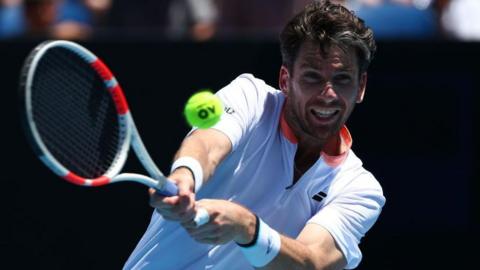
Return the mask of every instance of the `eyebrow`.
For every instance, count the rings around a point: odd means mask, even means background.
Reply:
[[[321,65],[317,58],[315,57],[306,57],[298,64],[300,64],[299,67],[301,68],[308,69],[321,70]],[[355,69],[353,66],[346,65],[343,63],[342,62],[342,67],[337,70],[339,71],[348,72],[352,72],[356,70]]]
[[[314,57],[305,57],[301,63],[300,62],[300,67],[303,68],[312,68],[320,66],[319,61]]]
[[[304,71],[310,71],[317,72],[323,70],[319,67],[310,65],[311,64],[306,63],[302,63],[301,65],[300,63],[300,68],[304,69]],[[355,70],[353,67],[343,66],[342,67],[337,69],[336,72],[346,72],[351,73],[349,72],[354,72]]]
[[[345,66],[343,67],[338,69],[338,71],[345,72],[354,72],[355,70],[354,68]]]

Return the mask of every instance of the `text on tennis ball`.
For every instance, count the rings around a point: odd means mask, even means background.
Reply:
[[[208,118],[210,113],[214,114],[215,116],[215,106],[211,106],[211,107],[202,108],[198,110],[197,114],[200,119],[206,119]]]

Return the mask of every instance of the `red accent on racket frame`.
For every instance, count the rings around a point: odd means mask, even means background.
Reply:
[[[71,172],[70,172],[62,178],[74,184],[79,185],[85,185],[86,181],[85,179]]]
[[[127,113],[129,110],[128,105],[122,89],[118,84],[111,88],[109,90],[116,107],[117,111],[118,114],[123,115]]]
[[[101,176],[101,177],[94,179],[93,180],[91,186],[93,187],[105,185],[110,183],[111,181],[111,179],[109,177],[105,176]]]
[[[94,62],[91,63],[91,66],[98,72],[102,79],[106,81],[110,81],[113,78],[113,74],[101,59],[97,58]]]
[[[78,185],[86,186],[87,181],[86,179],[75,174],[71,172],[70,172],[65,176],[63,178],[72,183]],[[110,178],[106,176],[102,176],[91,180],[91,185],[88,185],[93,187],[105,185],[111,182]]]

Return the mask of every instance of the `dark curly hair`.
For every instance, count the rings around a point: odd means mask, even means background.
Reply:
[[[366,71],[376,51],[376,46],[372,30],[366,26],[363,20],[359,18],[351,11],[339,4],[330,3],[330,0],[319,0],[313,2],[306,6],[304,10],[289,21],[280,34],[280,44],[283,64],[291,72],[293,72],[293,65],[297,56],[300,46],[306,41],[311,41],[317,43],[323,52],[332,45],[338,46],[344,50],[351,48],[356,49],[360,73]]]

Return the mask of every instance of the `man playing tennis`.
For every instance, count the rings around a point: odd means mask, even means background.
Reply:
[[[169,178],[178,184],[179,196],[161,197],[151,190],[151,204],[155,209],[148,229],[125,265],[125,269],[247,269],[351,269],[357,267],[362,257],[358,244],[377,219],[385,202],[381,187],[373,175],[364,169],[360,160],[351,150],[352,140],[345,124],[356,103],[362,102],[367,82],[367,68],[375,52],[373,33],[363,22],[342,6],[325,1],[316,1],[308,6],[288,23],[281,34],[281,48],[283,60],[279,76],[280,91],[249,74],[242,74],[217,93],[225,105],[225,112],[220,122],[210,129],[193,131],[186,137],[176,155]],[[198,227],[192,219],[197,211],[206,211],[210,217],[209,222]]]

